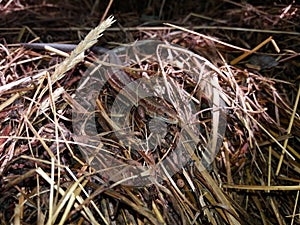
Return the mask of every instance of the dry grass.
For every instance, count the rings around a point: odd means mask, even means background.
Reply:
[[[85,0],[83,8],[65,1],[59,5],[49,3],[45,4],[27,5],[23,2],[11,1],[1,7],[7,21],[16,21],[9,26],[1,20],[4,38],[0,47],[0,179],[0,216],[1,224],[214,224],[300,224],[299,213],[300,151],[299,146],[300,128],[299,107],[299,62],[300,42],[298,5],[276,4],[271,6],[244,4],[226,0],[207,3],[195,8],[193,3],[188,1],[183,5],[167,1],[155,2],[141,15],[128,5],[132,13],[120,13],[115,16],[120,25],[109,28],[113,21],[111,16],[93,31],[89,27],[93,27],[105,18],[94,9],[106,7]],[[112,84],[105,84],[96,103],[97,138],[101,140],[101,146],[85,136],[78,136],[72,125],[72,109],[85,115],[91,114],[75,96],[78,83],[85,77],[84,71],[98,57],[85,51],[97,42],[113,48],[116,43],[124,43],[151,38],[182,46],[202,56],[190,56],[188,51],[166,46],[168,52],[175,60],[168,62],[159,54],[141,62],[135,53],[134,60],[122,67],[114,60],[106,64],[107,71],[124,72],[136,79],[143,74],[163,76],[161,86],[166,92],[179,115],[180,126],[169,122],[167,126],[169,139],[161,138],[158,148],[135,151],[138,144],[124,136],[118,139],[113,133],[118,127],[108,112],[117,93]],[[70,55],[62,56],[52,52],[29,50],[14,44],[43,36],[43,29],[57,41],[75,40],[87,30],[91,30]],[[119,172],[114,174],[109,160],[125,165],[146,166],[144,174],[155,165],[160,165],[164,158],[168,160],[151,184],[137,187],[125,185],[129,179],[144,179]],[[139,119],[133,112],[130,119],[132,130],[139,137],[147,137],[148,116]],[[200,149],[220,144],[221,148],[209,170],[204,169],[200,159],[206,155]],[[28,26],[21,30],[22,21],[9,12],[19,12],[19,16],[28,15],[32,9],[37,15],[49,12],[49,16],[36,17],[36,26]],[[176,145],[181,146],[189,153],[191,159],[175,174],[169,173],[185,159],[185,155],[167,159],[176,150]],[[222,143],[218,141],[222,121],[218,121],[217,110],[209,111],[211,106],[226,111],[226,130]],[[220,100],[209,95],[200,84],[203,77],[207,79],[207,86],[219,91],[218,95],[227,105],[220,105]],[[74,19],[61,8],[70,10],[87,25],[83,28],[74,25]],[[178,106],[186,101],[195,105],[198,112],[195,116],[187,107],[183,110]],[[181,143],[176,142],[180,130],[186,129],[189,140]],[[146,18],[157,21],[152,27],[135,26],[142,24]],[[202,57],[210,61],[206,65],[209,70],[201,68],[202,64],[194,64]],[[198,133],[194,136],[194,126],[186,121],[200,122]],[[172,63],[188,66],[180,72]],[[113,3],[111,10],[118,10],[123,4]],[[50,16],[54,16],[50,27],[44,27]],[[90,150],[91,156],[82,154],[82,147]],[[124,52],[119,55],[120,59],[129,60]],[[90,20],[79,16],[90,13]],[[63,16],[66,20],[54,20],[59,15]],[[139,9],[145,7],[140,3],[134,6]],[[89,132],[88,125],[80,131]],[[194,6],[196,12],[189,14]],[[125,95],[126,102],[131,97]],[[199,27],[190,25],[205,24]],[[117,64],[116,71],[111,69]],[[94,94],[87,92],[87,96]]]

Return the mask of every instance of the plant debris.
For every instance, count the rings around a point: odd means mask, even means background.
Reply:
[[[77,3],[65,0],[59,3],[48,1],[9,1],[0,6],[2,16],[0,20],[2,35],[0,49],[0,219],[2,224],[191,224],[299,224],[300,141],[299,86],[300,25],[299,6],[296,2],[270,1],[237,2],[229,0],[201,1],[196,6],[194,1],[176,2],[172,1],[126,2],[112,2],[107,6],[96,1],[81,1]],[[158,41],[166,46],[166,52],[142,56],[135,52],[129,58],[128,44],[139,44],[146,40]],[[52,49],[29,49],[19,44],[31,42],[81,43],[71,53]],[[153,94],[136,102],[136,94],[120,84],[120,72],[133,82],[140,82],[139,86]],[[100,60],[102,76],[87,76],[87,68]],[[161,168],[155,179],[144,185],[148,180],[135,174],[144,174],[154,167]],[[205,164],[207,146],[220,146],[220,150],[209,163]],[[184,154],[170,155],[178,150],[179,144],[189,150],[190,161]],[[96,44],[108,50],[100,57],[90,48]],[[182,118],[187,118],[187,140],[180,142],[180,134],[185,128]],[[131,105],[127,120],[121,120],[126,105]],[[206,86],[210,90],[218,90],[218,100],[204,90]],[[84,101],[96,97],[93,108],[88,108]],[[100,82],[102,87],[98,92],[92,92],[95,82]],[[127,185],[130,179],[140,182],[140,186]],[[195,105],[196,114],[186,106],[185,102]],[[85,99],[78,98],[78,88],[83,92]],[[202,77],[210,80],[201,87]],[[88,118],[84,124],[80,123],[81,116]],[[202,63],[195,65],[197,57],[203,59]],[[124,172],[125,165],[135,169]],[[113,168],[111,162],[118,162],[118,167]],[[213,116],[218,112],[223,112],[222,116]]]

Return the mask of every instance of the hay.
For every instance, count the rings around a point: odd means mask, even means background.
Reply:
[[[299,224],[299,205],[298,207],[300,160],[299,148],[300,124],[298,104],[300,92],[299,83],[299,33],[296,29],[299,23],[298,6],[294,3],[289,5],[276,4],[272,6],[238,3],[227,0],[200,4],[198,9],[191,0],[184,3],[174,3],[167,1],[146,6],[142,2],[135,5],[122,3],[109,5],[106,11],[124,9],[120,14],[114,14],[119,26],[108,28],[112,22],[112,16],[107,20],[108,24],[89,33],[68,58],[52,52],[24,48],[16,44],[40,37],[45,40],[42,30],[46,30],[53,40],[74,42],[85,32],[89,30],[105,18],[94,9],[100,8],[104,12],[106,6],[84,2],[84,7],[63,0],[60,5],[46,4],[27,5],[23,2],[10,1],[2,7],[6,21],[16,21],[9,26],[1,20],[5,40],[0,47],[1,60],[0,69],[0,172],[1,176],[0,213],[1,224],[70,224],[74,223],[95,224]],[[154,39],[179,45],[196,53],[213,63],[215,87],[220,86],[220,95],[226,104],[226,130],[220,150],[211,166],[205,171],[199,161],[205,156],[204,145],[217,133],[212,115],[210,98],[207,94],[199,95],[200,81],[185,71],[179,71],[177,67],[166,62],[163,57],[140,59],[136,53],[134,59],[122,67],[114,60],[105,65],[110,68],[118,64],[114,72],[122,71],[137,80],[144,76],[160,76],[164,78],[161,83],[173,106],[179,104],[184,97],[197,106],[198,113],[193,119],[201,123],[200,141],[187,132],[194,140],[184,144],[192,156],[190,161],[175,174],[170,174],[168,169],[176,167],[185,156],[170,159],[159,175],[151,184],[135,187],[124,185],[129,179],[144,179],[127,175],[126,179],[116,173],[114,182],[111,182],[109,160],[118,162],[123,165],[151,167],[157,165],[175,151],[177,135],[181,127],[167,120],[167,134],[154,149],[135,151],[137,143],[118,139],[113,133],[118,127],[109,110],[118,93],[111,82],[104,84],[96,104],[95,112],[89,112],[76,97],[76,87],[85,75],[86,68],[100,58],[88,49],[97,42],[111,49],[120,43],[126,48],[126,43],[138,40]],[[86,140],[86,136],[75,136],[72,113],[74,109],[85,115],[94,114],[97,119],[97,137],[103,145],[95,145],[94,139]],[[134,106],[130,116],[132,130],[138,138],[147,139],[150,127],[149,118],[154,116]],[[18,12],[19,17],[31,15],[31,10],[41,17],[34,17],[35,25],[20,28],[23,22],[9,12]],[[87,27],[78,27],[70,13],[66,15],[63,9],[71,10]],[[92,149],[93,155],[82,155],[81,146]],[[183,121],[184,116],[192,120],[191,114],[184,110],[177,119]],[[190,66],[191,70],[199,68],[183,57],[182,64]],[[183,56],[176,49],[169,47],[168,54]],[[175,95],[179,83],[184,90],[180,95]],[[106,150],[105,160],[95,152]],[[129,102],[126,95],[119,99],[125,104]],[[91,160],[98,157],[100,169]],[[52,14],[52,24],[44,27]],[[118,52],[121,60],[127,54]],[[90,132],[87,122],[84,132]],[[116,110],[115,117],[123,112]],[[181,111],[171,106],[169,110]],[[26,17],[29,25],[32,17]],[[157,104],[165,104],[155,98]],[[61,22],[70,23],[69,28]],[[105,30],[104,36],[98,35]]]

